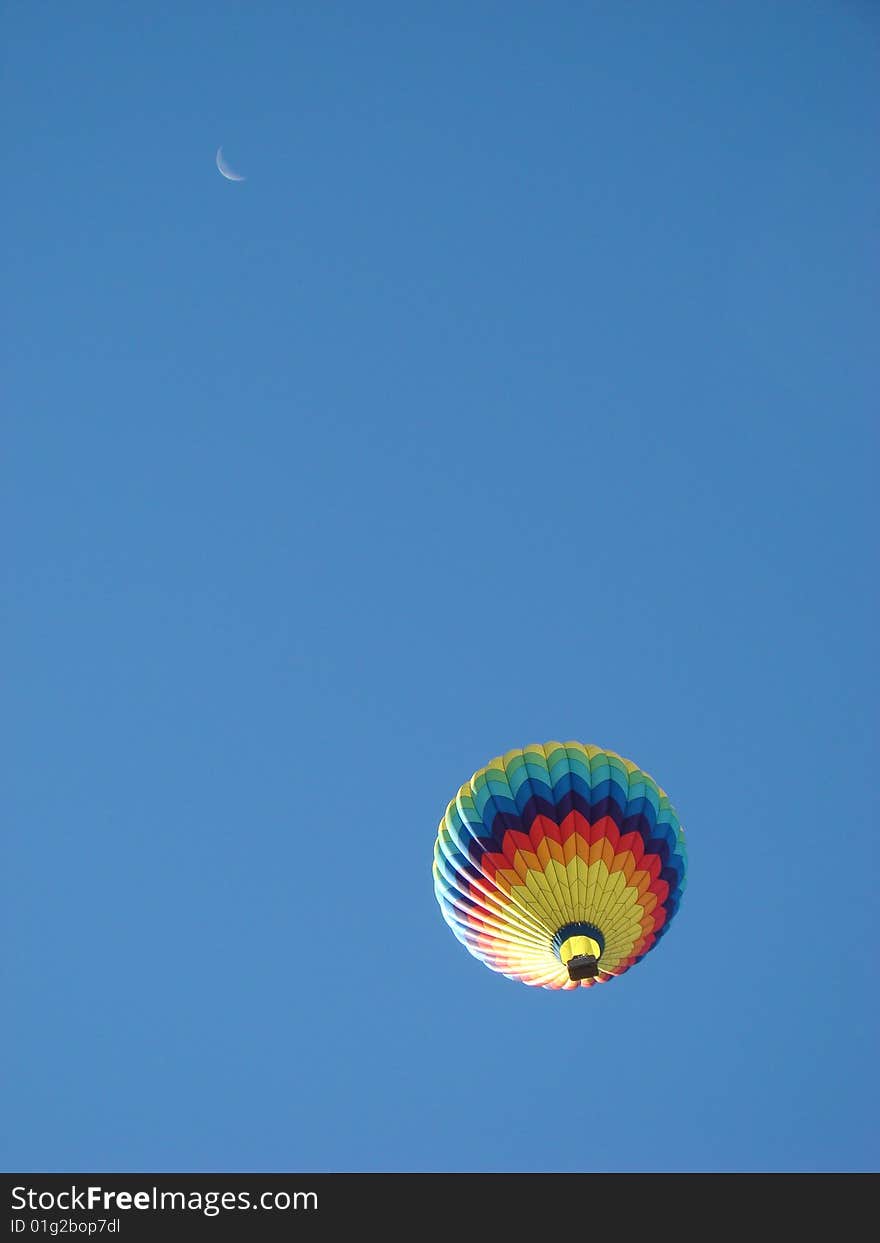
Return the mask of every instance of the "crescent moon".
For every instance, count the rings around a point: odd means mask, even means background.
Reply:
[[[218,148],[216,155],[216,166],[223,177],[231,181],[239,182],[247,179],[233,170],[224,159],[222,146]]]

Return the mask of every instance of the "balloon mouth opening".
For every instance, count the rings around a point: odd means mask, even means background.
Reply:
[[[604,939],[600,931],[593,925],[587,923],[568,924],[558,931],[553,939],[553,946],[560,960],[567,968],[569,979],[574,982],[596,978],[599,973],[599,961],[604,950]]]

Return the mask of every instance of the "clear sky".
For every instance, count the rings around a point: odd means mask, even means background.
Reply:
[[[2,492],[4,617],[3,1169],[54,1171],[862,1170],[877,1168],[876,625],[878,82],[880,14],[873,3],[568,2],[44,4],[4,4],[5,330]],[[436,826],[455,789],[497,753],[550,738],[595,743],[634,759],[668,791],[688,832],[690,886],[668,937],[623,979],[568,995],[514,984],[471,958],[442,921],[429,873]],[[246,181],[226,182],[213,164],[218,145]]]

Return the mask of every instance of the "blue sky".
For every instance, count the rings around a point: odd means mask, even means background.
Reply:
[[[877,73],[880,19],[869,3],[314,3],[5,5],[6,315],[2,482],[5,716],[3,1167],[9,1170],[862,1170],[878,1168],[875,810],[876,714]],[[442,923],[429,870],[436,825],[454,790],[493,755],[522,744],[573,737],[631,757],[668,789],[689,835],[689,890],[658,951],[610,986],[558,995],[507,981],[470,957]],[[213,163],[219,144],[246,182],[223,181]]]

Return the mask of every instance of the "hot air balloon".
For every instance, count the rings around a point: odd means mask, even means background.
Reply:
[[[471,953],[494,971],[527,984],[554,990],[590,987],[621,975],[648,953],[669,928],[685,887],[687,857],[683,831],[667,795],[646,772],[614,752],[576,742],[551,742],[510,751],[491,761],[458,790],[439,825],[433,861],[434,892],[447,924]]]

